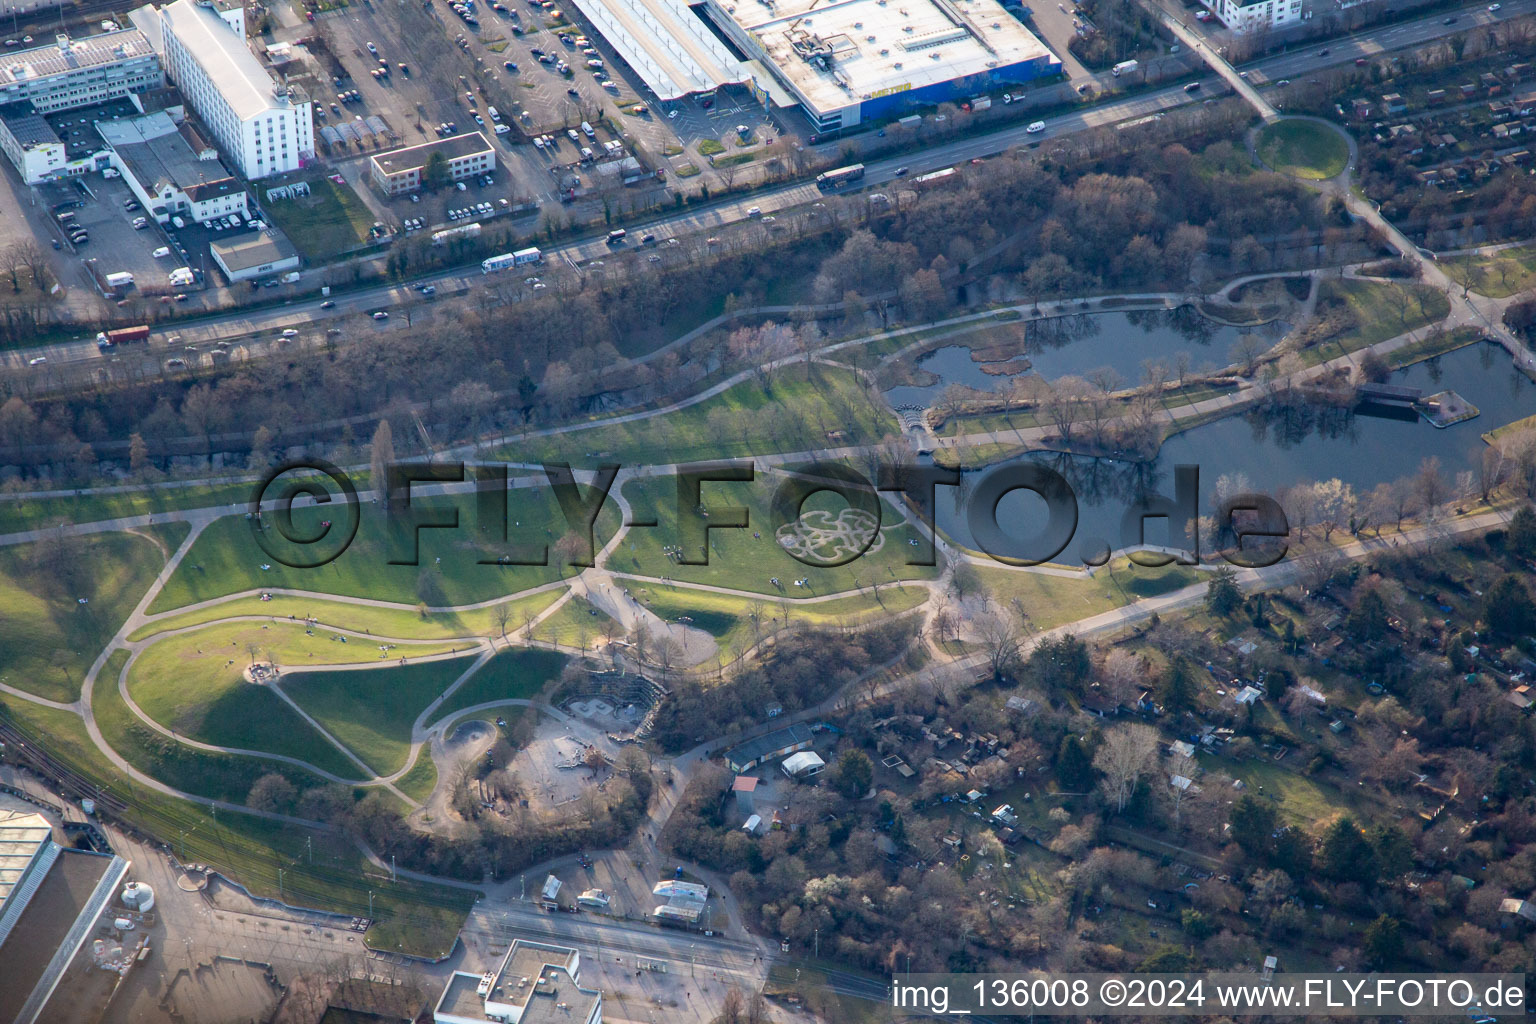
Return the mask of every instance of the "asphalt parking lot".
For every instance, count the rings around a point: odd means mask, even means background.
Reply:
[[[165,292],[168,288],[166,277],[170,270],[182,264],[169,258],[156,259],[154,250],[169,245],[161,231],[142,209],[130,211],[123,204],[135,198],[122,180],[105,178],[100,174],[91,174],[78,179],[84,190],[73,182],[47,186],[40,190],[50,208],[61,202],[72,200],[84,203],[71,210],[77,223],[89,233],[89,241],[77,246],[67,240],[63,243],[67,251],[72,246],[79,259],[90,264],[102,278],[111,273],[126,272],[134,274],[137,297],[144,298],[154,291]],[[148,223],[143,229],[134,229],[133,222],[141,217]]]

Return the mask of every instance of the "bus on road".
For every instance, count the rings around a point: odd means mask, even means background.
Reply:
[[[834,190],[862,180],[865,172],[865,167],[861,164],[855,164],[818,174],[816,181],[818,187],[823,190]]]

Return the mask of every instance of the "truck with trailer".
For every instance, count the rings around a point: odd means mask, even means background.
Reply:
[[[149,325],[137,325],[130,327],[120,328],[98,333],[96,339],[98,347],[104,349],[118,345],[139,342],[147,342],[150,332]]]
[[[538,247],[529,247],[516,251],[512,254],[514,265],[520,266],[531,264],[539,264],[543,262],[543,253]]]
[[[515,254],[511,253],[502,253],[482,260],[482,274],[494,273],[516,265]]]

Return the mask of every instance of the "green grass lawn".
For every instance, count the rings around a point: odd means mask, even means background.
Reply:
[[[240,755],[225,755],[194,749],[150,729],[130,710],[118,687],[119,675],[129,653],[125,650],[114,653],[93,691],[92,709],[105,740],[124,758],[141,771],[180,790],[215,799],[244,803],[255,780],[268,773],[282,774],[301,790],[325,783],[325,779],[288,764]]]
[[[305,197],[268,202],[265,207],[273,221],[311,263],[325,262],[363,243],[367,238],[369,229],[376,219],[363,201],[349,185],[336,183],[322,173],[300,176],[309,183],[310,194]]]
[[[276,621],[313,616],[324,626],[372,632],[376,635],[409,639],[441,639],[500,635],[495,606],[466,611],[422,614],[413,608],[383,608],[320,598],[315,596],[274,594],[268,602],[256,597],[239,598],[179,613],[145,624],[129,636],[132,641],[167,631],[244,615],[265,615]],[[508,609],[507,629],[509,633],[558,599],[563,590],[553,589],[500,603]]]
[[[1198,582],[1202,578],[1193,568],[1174,565],[1157,568],[1147,568],[1116,558],[1113,573],[1102,569],[1093,577],[1069,578],[1001,567],[976,566],[976,572],[995,602],[1011,609],[1021,609],[1035,628],[1044,630],[1098,614],[1146,598],[1168,593]]]
[[[1426,337],[1408,344],[1387,354],[1387,362],[1394,368],[1400,368],[1444,354],[1477,343],[1483,339],[1483,332],[1477,328],[1462,326],[1443,332],[1435,332]]]
[[[307,636],[301,625],[237,623],[211,626],[153,644],[140,655],[130,671],[130,693],[148,715],[174,731],[208,743],[294,756],[346,778],[356,778],[360,771],[267,687],[247,684],[240,673],[250,659],[246,645],[259,644],[259,658],[273,660],[280,666],[337,664],[376,661],[380,652],[366,640],[334,641],[323,630]],[[411,646],[408,657],[449,651],[451,643]]]
[[[609,559],[609,570],[757,592],[769,596],[814,596],[855,590],[877,579],[883,582],[934,577],[941,567],[907,566],[906,561],[915,550],[907,542],[915,534],[890,505],[882,503],[880,543],[844,566],[813,566],[794,559],[775,539],[776,524],[770,511],[772,496],[785,478],[782,474],[761,475],[754,483],[705,483],[702,493],[706,507],[743,506],[748,509],[748,526],[742,529],[718,528],[709,531],[708,565],[680,565],[664,550],[682,544],[677,528],[677,487],[672,477],[630,480],[623,491],[637,518],[655,517],[658,527],[632,530]],[[842,509],[841,499],[824,491],[807,501],[802,514]],[[809,588],[794,587],[794,580],[809,579]],[[770,578],[779,578],[782,587],[772,585]]]
[[[282,683],[285,692],[378,774],[387,776],[403,767],[409,752],[411,727],[417,716],[473,663],[471,656],[461,658],[403,666],[396,665],[361,671],[324,671],[296,673],[285,678]]]
[[[1260,131],[1257,142],[1257,152],[1263,162],[1278,172],[1309,180],[1321,180],[1334,177],[1343,172],[1348,164],[1349,146],[1341,131],[1317,122],[1298,119],[1285,119],[1266,126]]]
[[[1326,303],[1344,303],[1353,319],[1353,326],[1304,350],[1301,354],[1304,363],[1312,365],[1369,347],[1389,339],[1443,320],[1450,311],[1448,298],[1438,290],[1412,282],[1353,279],[1331,280],[1320,282],[1319,303],[1320,312]]]
[[[443,703],[433,715],[433,723],[444,721],[462,709],[493,701],[515,699],[532,699],[552,680],[558,676],[567,659],[565,655],[546,650],[511,648],[500,652],[486,663]]]
[[[187,509],[246,504],[250,499],[253,485],[250,481],[230,484],[188,486],[148,485],[136,490],[62,498],[0,497],[0,532],[20,531],[63,522],[76,524]],[[366,487],[366,474],[352,477],[359,487]]]
[[[290,904],[367,917],[371,904],[375,922],[364,940],[375,948],[433,958],[449,955],[475,895],[471,891],[404,880],[394,882],[365,861],[350,838],[341,833],[300,828],[224,811],[214,816],[195,804],[161,795],[127,779],[94,747],[79,716],[8,698],[0,698],[0,712],[33,742],[87,781],[86,795],[97,785],[127,804],[123,820],[171,844],[182,861],[204,863],[228,875],[259,897],[281,898]],[[277,870],[284,871],[280,888]]]
[[[419,753],[415,762],[409,771],[404,774],[395,785],[399,790],[419,802],[425,802],[430,796],[437,783],[437,771],[428,749],[424,747]]]
[[[417,565],[390,564],[391,557],[408,557],[409,547],[395,548],[382,506],[365,501],[360,507],[360,525],[353,543],[334,561],[318,568],[292,568],[277,561],[260,546],[243,514],[221,518],[204,530],[150,609],[153,614],[251,589],[282,588],[440,607],[480,602],[521,591],[560,578],[555,542],[565,533],[565,521],[551,492],[544,488],[517,488],[509,491],[509,538],[512,543],[548,545],[550,566],[494,565],[501,548],[478,529],[474,496],[417,500],[424,515],[459,513],[459,528],[421,530]],[[294,509],[295,530],[319,534],[321,522],[337,514],[324,508],[309,507]],[[617,527],[617,511],[609,505],[596,529],[598,546]],[[308,557],[302,548],[286,544],[270,525],[265,535],[284,550]]]
[[[1310,778],[1270,760],[1253,759],[1228,768],[1232,776],[1243,780],[1250,794],[1266,796],[1277,801],[1282,814],[1291,822],[1315,833],[1320,823],[1326,822],[1341,812],[1356,810],[1353,802],[1333,787]]]
[[[580,462],[594,453],[627,464],[669,464],[785,452],[819,450],[827,447],[873,442],[898,431],[896,422],[850,371],[815,365],[808,381],[802,364],[773,372],[766,384],[756,379],[741,382],[714,396],[676,411],[621,424],[598,425],[554,438],[533,438],[496,453],[496,457],[523,461],[554,458]]]
[[[1525,245],[1502,250],[1488,255],[1470,255],[1446,257],[1440,261],[1441,267],[1452,279],[1475,292],[1493,298],[1505,298],[1536,286],[1536,245]]]
[[[0,682],[53,700],[74,701],[86,671],[153,582],[164,563],[161,547],[148,537],[154,537],[170,551],[186,534],[186,525],[146,528],[147,537],[129,533],[107,533],[0,548]]]
[[[691,621],[687,624],[711,634],[728,656],[745,651],[784,624],[812,625],[821,628],[860,625],[873,619],[888,617],[916,608],[928,598],[928,592],[921,587],[883,586],[878,596],[860,595],[813,603],[792,600],[750,599],[686,588],[630,581],[630,589],[638,601],[659,616],[672,622],[686,615]],[[754,628],[752,610],[758,604],[759,621]]]

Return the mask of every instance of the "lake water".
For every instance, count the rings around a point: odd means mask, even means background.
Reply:
[[[1141,494],[1173,494],[1173,467],[1184,463],[1199,466],[1202,512],[1210,512],[1211,498],[1220,476],[1242,474],[1252,490],[1273,494],[1296,483],[1339,478],[1360,492],[1415,473],[1424,457],[1438,456],[1447,485],[1454,484],[1457,471],[1472,468],[1484,447],[1479,435],[1511,421],[1536,413],[1536,385],[1512,369],[1508,355],[1495,345],[1479,344],[1394,373],[1391,383],[1423,388],[1426,394],[1451,388],[1481,409],[1478,418],[1440,430],[1421,419],[1306,410],[1284,417],[1258,414],[1224,419],[1186,431],[1165,443],[1156,459],[1144,463],[1038,453],[1019,456],[1049,465],[1068,479],[1078,499],[1079,521],[1074,540],[1057,560],[1074,563],[1082,538],[1097,537],[1119,541],[1121,516]],[[1031,492],[1017,491],[1005,497],[999,507],[998,521],[1016,536],[1037,533],[1045,523],[1045,503]],[[936,519],[941,530],[960,544],[974,546],[964,515],[954,498],[962,489],[940,488]],[[1164,537],[1149,529],[1148,542],[1157,543]]]
[[[1187,307],[1176,309],[1081,314],[1020,322],[1027,332],[1018,353],[1031,359],[1030,372],[1053,379],[1068,375],[1083,375],[1100,368],[1109,368],[1130,384],[1139,380],[1144,362],[1157,358],[1172,368],[1180,352],[1188,353],[1191,370],[1218,368],[1231,362],[1230,353],[1237,339],[1245,333],[1257,333],[1268,349],[1282,337],[1286,327],[1279,323],[1253,328],[1231,328],[1214,323]],[[916,365],[937,375],[940,380],[926,387],[902,386],[888,390],[884,395],[893,406],[929,406],[951,382],[986,391],[1005,388],[1012,377],[988,375],[972,360],[969,346],[957,344],[941,348],[918,359]]]

